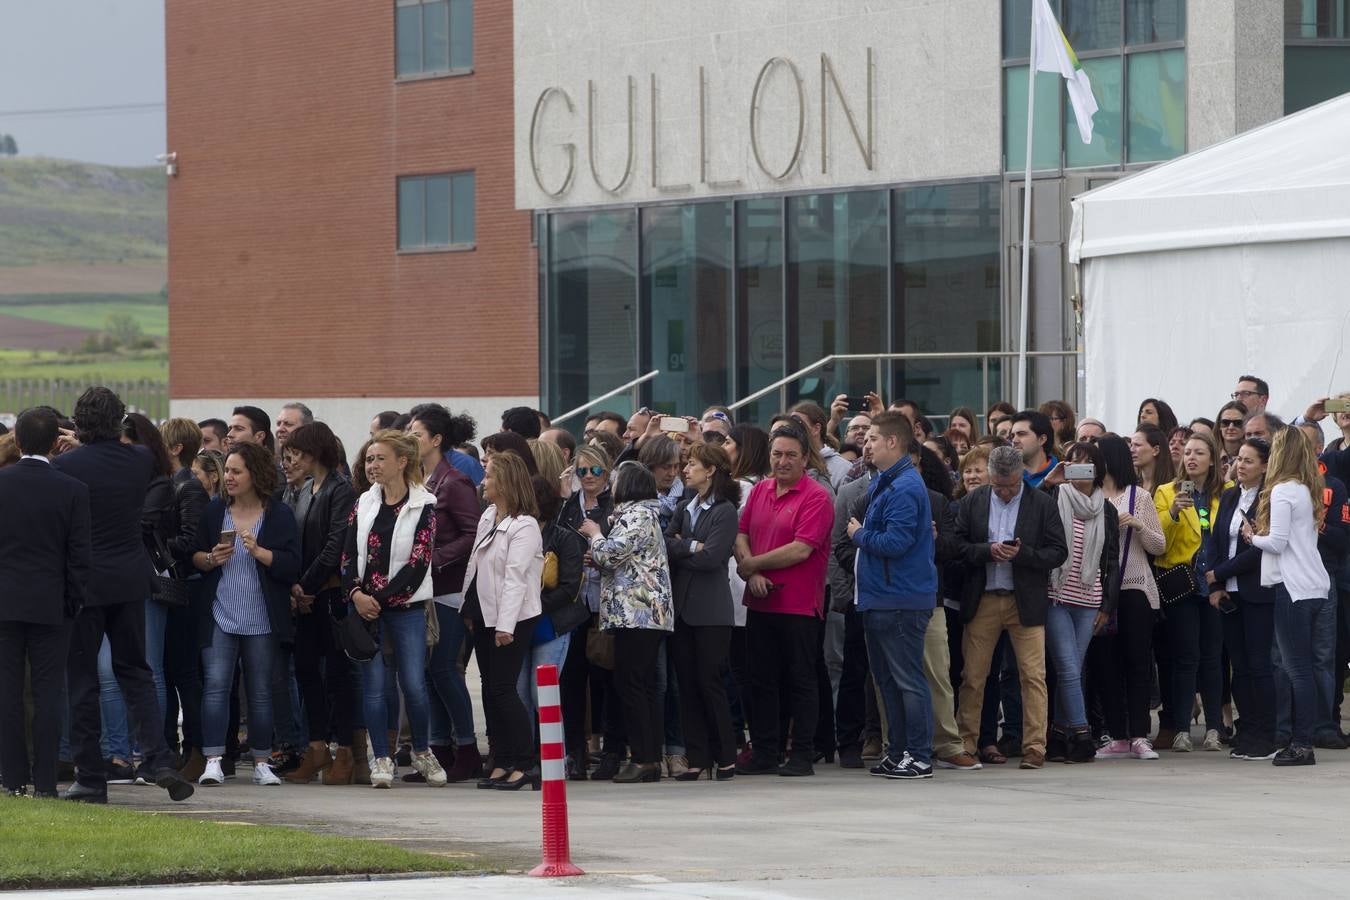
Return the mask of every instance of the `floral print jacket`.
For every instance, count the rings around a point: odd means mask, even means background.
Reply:
[[[600,630],[627,628],[672,631],[674,627],[673,599],[664,539],[659,523],[660,504],[655,500],[622,503],[615,507],[612,527],[607,536],[597,536],[590,544],[591,557],[602,573],[599,618]]]

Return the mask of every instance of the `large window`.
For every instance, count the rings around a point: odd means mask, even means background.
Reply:
[[[642,280],[644,350],[641,369],[658,368],[662,373],[652,384],[650,406],[663,412],[701,414],[706,397],[729,397],[732,391],[731,323],[732,319],[732,203],[712,202],[678,206],[652,207],[641,212]]]
[[[796,370],[831,354],[884,352],[887,327],[886,265],[887,191],[868,191],[788,197],[787,206],[788,239],[787,268],[788,310],[793,324],[787,333],[788,369]],[[801,398],[813,400],[828,408],[836,394],[863,394],[875,384],[875,367],[871,364],[836,364],[822,369],[799,385]]]
[[[1185,0],[1051,0],[1051,5],[1092,86],[1099,109],[1095,115],[1092,143],[1083,144],[1060,76],[1056,73],[1037,73],[1032,168],[1042,171],[1069,168],[1110,167],[1172,158],[1185,152]],[[1018,171],[1025,167],[1027,83],[1029,66],[1030,0],[1003,0],[1005,170]]]
[[[546,311],[548,359],[546,374],[550,412],[566,411],[633,379],[637,374],[637,281],[635,269],[637,246],[636,211],[626,209],[596,212],[559,213],[549,216],[548,267],[545,282],[549,305]],[[629,415],[633,411],[626,393],[606,402],[606,407]]]
[[[786,318],[784,314],[783,198],[759,198],[736,203],[736,287],[739,300],[737,312],[737,345],[738,389],[747,394],[766,387],[785,376]],[[778,395],[771,394],[745,408],[744,412],[750,421],[762,422],[779,409]]]
[[[1350,0],[1285,0],[1285,53],[1284,112],[1288,114],[1312,106],[1350,90]]]
[[[473,63],[473,0],[397,0],[395,8],[396,74],[400,77],[446,74],[471,70]]]
[[[398,179],[398,249],[405,250],[443,249],[472,246],[475,241],[475,175],[471,173],[403,177]]]

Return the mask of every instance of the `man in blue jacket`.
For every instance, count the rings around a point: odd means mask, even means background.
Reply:
[[[849,520],[848,535],[857,548],[856,562],[857,609],[863,618],[870,667],[887,712],[889,745],[886,755],[870,774],[895,779],[932,778],[932,704],[923,665],[924,638],[938,595],[933,526],[927,490],[908,452],[913,440],[912,424],[901,414],[888,412],[874,417],[865,440],[879,474],[873,481],[865,521]]]

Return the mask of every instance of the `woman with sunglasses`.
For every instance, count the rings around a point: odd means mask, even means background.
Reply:
[[[1222,627],[1217,609],[1210,605],[1206,582],[1202,577],[1194,594],[1176,600],[1165,608],[1165,628],[1172,651],[1172,721],[1161,724],[1175,729],[1172,751],[1189,753],[1193,748],[1190,733],[1193,701],[1198,687],[1206,724],[1203,748],[1209,751],[1222,750],[1219,729],[1222,725]],[[1163,526],[1166,550],[1155,562],[1160,573],[1177,566],[1191,566],[1199,576],[1206,570],[1204,547],[1219,512],[1220,498],[1226,486],[1219,463],[1217,448],[1211,439],[1195,434],[1186,443],[1183,453],[1183,470],[1174,481],[1160,486],[1155,493],[1155,506]]]
[[[1221,450],[1221,459],[1226,469],[1234,463],[1244,442],[1244,427],[1248,412],[1247,407],[1239,401],[1229,401],[1222,406],[1216,417],[1215,436]]]
[[[604,730],[610,736],[597,775],[615,776],[620,765],[623,749],[617,719],[613,729],[604,729],[606,700],[612,696],[612,672],[589,663],[586,652],[587,633],[599,610],[600,594],[600,572],[593,566],[588,550],[583,557],[584,566],[580,601],[590,610],[590,618],[574,630],[560,676],[560,683],[568,761],[568,778],[574,780],[586,780],[588,752],[585,744],[587,691],[589,684],[592,732],[598,736]],[[610,486],[611,460],[600,447],[587,444],[578,447],[572,472],[580,486],[564,503],[556,519],[562,527],[574,531],[587,519],[607,530],[614,506]]]
[[[193,460],[191,469],[193,475],[206,491],[209,499],[214,499],[220,495],[223,483],[225,459],[223,454],[217,450],[210,449],[199,451]]]

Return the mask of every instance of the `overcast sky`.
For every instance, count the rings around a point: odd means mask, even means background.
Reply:
[[[153,165],[155,155],[165,150],[164,0],[0,0],[0,133],[13,134],[22,156],[40,155],[121,165]],[[130,104],[157,104],[147,109],[40,115],[13,115],[16,111],[118,106]]]

